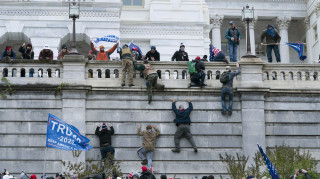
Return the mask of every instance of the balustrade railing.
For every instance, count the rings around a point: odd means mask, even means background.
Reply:
[[[14,83],[25,84],[29,83],[30,79],[34,83],[56,84],[63,82],[64,76],[64,70],[71,70],[69,72],[73,70],[79,72],[80,68],[84,75],[78,76],[86,82],[84,84],[101,86],[110,80],[109,86],[118,86],[120,85],[113,82],[120,81],[122,74],[121,61],[84,61],[74,66],[71,65],[78,62],[68,62],[69,67],[64,61],[50,61],[44,62],[36,60],[32,61],[28,60],[14,60],[12,61],[0,60],[0,71],[1,77],[6,77]],[[258,73],[257,75],[261,75],[261,79],[265,87],[275,88],[282,84],[282,87],[292,88],[299,84],[310,83],[314,83],[314,85],[309,85],[308,88],[316,88],[320,86],[317,82],[319,78],[320,70],[320,65],[316,64],[272,64],[266,63],[262,65],[262,74]],[[187,71],[187,66],[186,62],[150,62],[156,70],[159,76],[159,81],[177,86],[181,85],[182,89],[186,87],[185,84],[190,82],[190,75]],[[208,87],[218,87],[221,85],[219,79],[220,74],[225,70],[226,65],[225,63],[209,62],[205,62],[206,83],[209,84]],[[134,80],[144,82],[140,75],[140,71],[135,71]],[[235,79],[235,87],[241,80],[241,75]],[[229,64],[236,71],[235,63]],[[56,80],[44,80],[46,79],[58,79]],[[75,70],[74,68],[79,68]]]

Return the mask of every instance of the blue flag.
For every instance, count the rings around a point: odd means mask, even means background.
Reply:
[[[60,149],[65,150],[83,150],[87,151],[91,149],[93,147],[88,144],[90,140],[80,134],[79,130],[75,127],[71,125],[68,124],[57,117],[51,114],[49,114],[48,118],[47,127],[47,131],[46,146],[48,147]]]
[[[268,159],[267,155],[266,155],[261,147],[261,146],[258,145],[260,144],[257,144],[262,156],[263,156],[263,160],[264,159],[270,174],[272,177],[272,179],[279,179],[277,172],[277,171],[270,160]]]
[[[210,46],[209,50],[210,58],[209,56],[209,61],[213,61],[213,50],[212,52],[213,48],[213,45],[208,45]]]
[[[108,35],[100,38],[98,38],[94,41],[96,44],[101,41],[110,42],[114,42],[115,43],[119,41],[119,37],[118,37],[114,35]]]
[[[140,48],[138,48],[140,47],[136,45],[131,42],[130,41],[129,48],[132,50],[134,47],[138,49],[139,53],[143,56],[143,54]]]
[[[288,45],[294,49],[294,50],[298,52],[299,56],[299,58],[302,62],[303,61],[306,59],[306,56],[303,55],[303,44],[301,43],[285,43]]]

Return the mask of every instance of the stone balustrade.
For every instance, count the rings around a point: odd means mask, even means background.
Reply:
[[[0,71],[1,77],[5,77],[15,83],[21,84],[34,83],[52,83],[54,84],[63,82],[64,75],[64,70],[70,70],[70,68],[65,68],[67,61],[49,61],[45,62],[36,60],[32,61],[28,60],[15,60],[11,61],[3,60],[0,63]],[[301,84],[303,88],[304,83],[313,83],[307,87],[311,88],[314,87],[319,87],[320,84],[316,82],[319,80],[320,66],[316,64],[278,64],[262,63],[262,73],[261,75],[264,87],[277,88],[291,88]],[[84,67],[84,80],[87,85],[100,86],[116,87],[120,85],[120,81],[122,74],[121,65],[121,61],[89,61],[83,60],[80,65],[83,70]],[[157,71],[159,76],[159,82],[164,84],[168,87],[177,88],[186,88],[188,83],[190,82],[190,74],[188,74],[186,62],[151,62],[151,63]],[[207,87],[220,87],[219,75],[224,71],[226,64],[219,62],[205,62],[206,70],[205,69]],[[135,71],[134,78],[134,82],[141,86],[145,81],[140,77],[139,71]],[[241,78],[236,78],[235,84],[240,83]],[[236,71],[235,63],[229,65]],[[241,68],[249,63],[240,63]],[[45,79],[47,78],[54,79],[49,81]],[[136,62],[139,64],[142,62]]]

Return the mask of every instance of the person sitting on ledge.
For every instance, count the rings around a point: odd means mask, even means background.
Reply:
[[[213,46],[212,47],[213,58],[212,61],[217,61],[217,62],[221,61],[219,62],[224,62],[228,64],[229,63],[225,56],[225,54],[219,49]]]
[[[197,56],[195,60],[191,61],[196,63],[195,66],[196,73],[192,74],[190,74],[191,78],[191,83],[188,84],[188,88],[193,87],[199,87],[206,86],[208,85],[204,83],[206,75],[203,70],[205,70],[204,62],[202,61],[201,60],[199,56]]]
[[[63,58],[64,56],[69,54],[70,53],[67,49],[67,47],[64,43],[64,45],[62,45],[62,49],[59,53],[57,59],[59,60]]]
[[[112,48],[107,51],[104,51],[104,49],[105,49],[103,45],[100,45],[99,48],[99,53],[97,53],[96,60],[107,60],[107,62],[110,58],[110,55],[114,52],[117,47],[118,43],[116,43]],[[92,50],[97,52],[97,49],[95,48],[93,43],[92,42],[90,43],[91,45]]]
[[[16,59],[16,53],[13,51],[11,46],[6,46],[6,49],[2,52],[1,59],[5,60],[12,59]]]
[[[32,45],[33,44],[29,43],[26,45],[25,41],[22,46],[19,48],[19,52],[23,53],[22,54],[21,58],[24,59],[34,59],[34,51],[32,49]]]
[[[48,45],[46,43],[42,51],[40,52],[39,57],[38,59],[41,60],[53,60],[53,51],[51,50],[50,49]]]
[[[179,61],[189,61],[188,54],[189,53],[185,52],[185,46],[182,42],[180,45],[180,47],[179,51],[176,51],[172,57],[171,60],[174,61],[174,60]]]

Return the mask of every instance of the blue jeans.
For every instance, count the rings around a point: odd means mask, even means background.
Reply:
[[[233,90],[228,88],[222,87],[221,95],[221,99],[222,109],[224,111],[232,111],[233,95]],[[226,105],[225,98],[227,94],[229,97],[229,107],[230,108],[226,109]]]
[[[237,62],[237,46],[239,45],[232,43],[228,43],[229,51],[230,62]]]
[[[192,76],[191,78],[191,82],[192,82],[199,86],[203,84],[204,84],[205,79],[206,75],[204,72],[199,72],[201,73],[198,73]]]
[[[272,63],[272,53],[271,55],[272,48],[276,57],[277,62],[281,62],[280,56],[279,49],[278,45],[267,45],[267,49],[265,50],[267,50],[267,54],[268,62],[271,63]]]
[[[222,52],[220,52],[217,56],[213,58],[213,61],[223,61],[225,58],[225,54]]]
[[[150,151],[142,147],[137,151],[139,157],[143,160],[147,159],[148,161],[148,168],[152,167],[152,163],[153,151]]]

